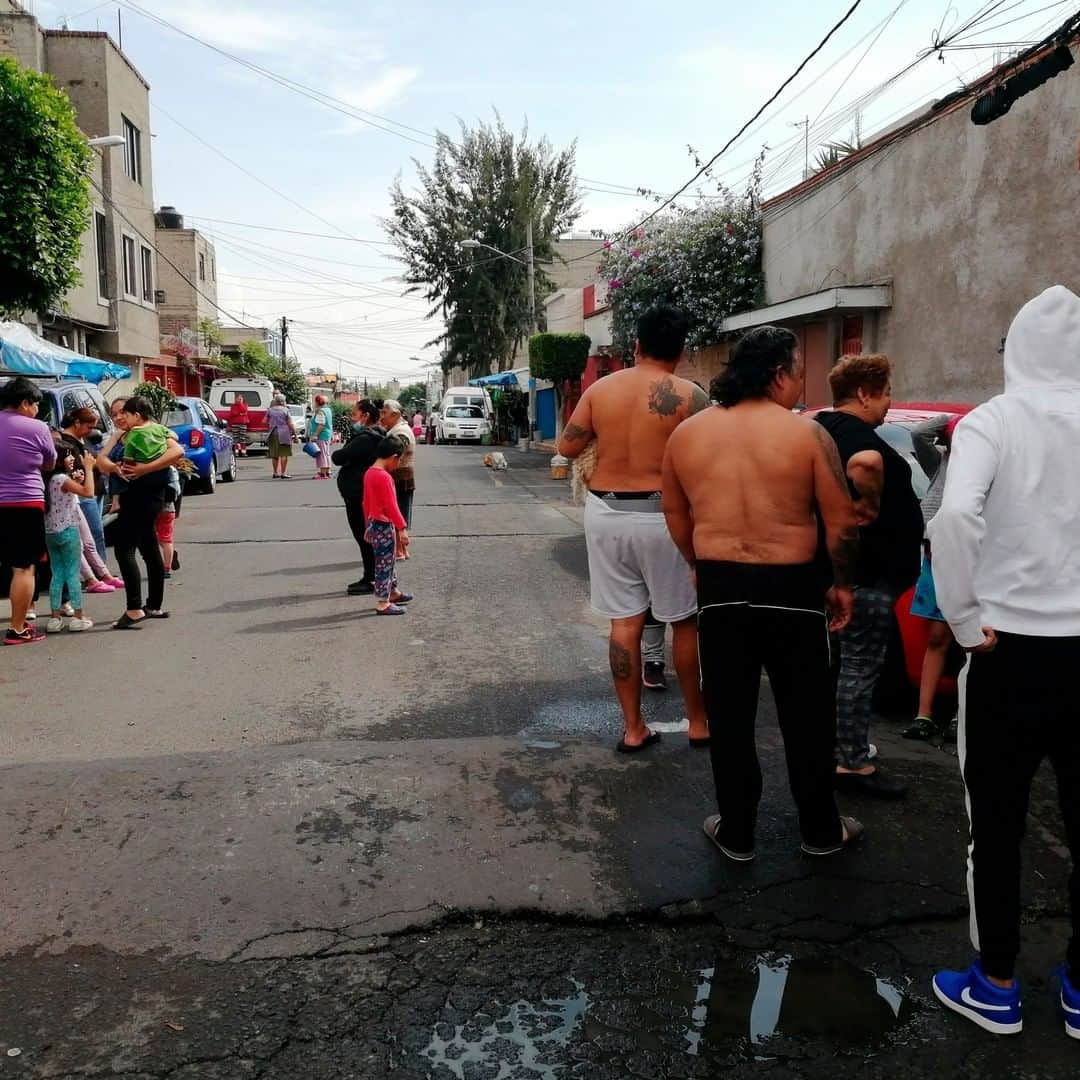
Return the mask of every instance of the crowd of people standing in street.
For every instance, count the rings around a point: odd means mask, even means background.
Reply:
[[[4,638],[4,645],[34,644],[48,633],[85,631],[94,625],[83,612],[83,594],[124,590],[126,607],[112,627],[122,630],[139,629],[145,620],[169,618],[164,606],[165,578],[178,562],[173,545],[173,529],[182,490],[177,465],[184,453],[172,432],[154,420],[151,403],[141,396],[117,400],[111,406],[114,432],[101,448],[93,451],[86,442],[99,419],[92,410],[79,407],[65,416],[55,434],[37,415],[44,395],[29,378],[11,378],[0,391],[0,564],[11,569],[10,622]],[[41,631],[34,608],[41,570],[48,565],[50,615]],[[103,520],[106,499],[116,515],[113,529],[118,575],[108,569]],[[136,554],[142,557],[147,573],[146,598]]]
[[[834,409],[801,417],[804,370],[798,339],[783,327],[751,329],[734,347],[709,396],[675,376],[689,327],[681,311],[661,305],[638,321],[635,366],[596,382],[582,397],[559,442],[561,455],[595,455],[585,520],[593,609],[611,620],[610,667],[625,721],[619,751],[637,753],[660,740],[640,716],[641,640],[647,615],[675,627],[675,661],[690,716],[691,741],[700,744],[702,697],[718,808],[703,823],[708,840],[733,863],[753,860],[762,781],[754,730],[763,668],[772,687],[805,854],[833,856],[864,835],[862,823],[838,812],[835,793],[902,799],[906,788],[883,770],[869,738],[874,687],[881,675],[897,598],[916,585],[915,614],[941,625],[925,666],[919,714],[907,737],[925,738],[933,693],[951,637],[970,656],[961,678],[958,740],[970,830],[968,878],[974,965],[934,976],[933,992],[944,1005],[985,1030],[1001,1035],[1022,1031],[1021,990],[1014,971],[1020,947],[1020,852],[1033,777],[1044,758],[1053,765],[1073,864],[1070,894],[1074,934],[1058,981],[1066,1034],[1080,1040],[1080,730],[1070,676],[1080,658],[1080,495],[1068,465],[1080,455],[1080,298],[1059,285],[1034,298],[1016,316],[1005,343],[1005,392],[956,423],[944,418],[922,436],[947,443],[933,464],[932,502],[919,506],[908,463],[876,433],[890,409],[892,365],[885,356],[845,356],[830,373]]]

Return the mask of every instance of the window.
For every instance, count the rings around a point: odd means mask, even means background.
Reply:
[[[123,280],[124,294],[138,298],[138,289],[136,255],[136,243],[132,237],[124,235],[122,239],[123,269]]]
[[[202,283],[206,281],[206,263],[204,254],[200,253],[198,257],[199,279]]]
[[[98,297],[102,299],[108,299],[109,294],[108,279],[108,263],[107,224],[105,214],[100,211],[95,211],[94,216],[96,258],[97,264]]]
[[[185,426],[194,426],[194,418],[191,411],[187,405],[178,404],[175,408],[166,412],[161,421],[164,426],[171,428],[175,428]]]
[[[140,251],[142,276],[142,299],[147,302],[153,302],[153,260],[151,248],[142,246]]]
[[[258,409],[264,408],[261,392],[258,390],[229,390],[222,393],[222,404],[225,406],[231,406],[238,397],[245,401],[251,407]]]
[[[122,116],[123,132],[125,141],[124,150],[124,160],[125,174],[136,183],[142,184],[141,149],[141,134],[139,130],[128,118]]]
[[[216,282],[216,261],[215,256],[211,253],[211,263],[210,261],[211,269],[211,280]]]

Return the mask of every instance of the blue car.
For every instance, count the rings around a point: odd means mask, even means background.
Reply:
[[[191,482],[197,483],[205,493],[214,493],[219,479],[225,482],[235,481],[237,474],[237,461],[232,437],[223,421],[219,420],[204,401],[197,397],[178,397],[176,407],[165,415],[163,423],[174,432],[185,451],[185,456],[194,464],[195,472]]]

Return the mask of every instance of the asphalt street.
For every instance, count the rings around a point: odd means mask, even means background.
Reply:
[[[1064,954],[1068,855],[1051,783],[1039,777],[1025,857],[1025,1034],[998,1042],[938,1009],[927,986],[935,967],[969,962],[964,867],[966,828],[956,759],[944,748],[904,743],[899,719],[881,720],[874,734],[884,759],[913,789],[905,804],[844,804],[868,824],[864,844],[836,859],[812,862],[801,855],[767,683],[758,724],[766,782],[755,864],[727,865],[701,835],[701,819],[713,809],[708,755],[687,746],[678,692],[648,697],[649,719],[666,731],[659,747],[631,760],[613,753],[621,723],[608,686],[606,626],[589,612],[582,516],[540,455],[509,452],[506,473],[484,469],[479,448],[420,448],[412,558],[400,567],[402,585],[418,597],[405,618],[375,618],[372,601],[345,595],[359,563],[335,484],[312,481],[302,456],[289,483],[272,481],[263,459],[243,461],[238,482],[186,500],[177,535],[182,564],[167,592],[171,618],[128,634],[107,629],[123,598],[88,597],[95,630],[0,654],[0,882],[0,1077],[415,1078],[830,1077],[850,1066],[871,1077],[1075,1077],[1080,1047],[1064,1038],[1049,974]]]

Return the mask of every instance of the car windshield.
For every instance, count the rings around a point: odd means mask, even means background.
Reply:
[[[907,427],[896,423],[886,423],[877,429],[877,433],[887,444],[900,453],[911,468],[913,489],[920,501],[924,498],[930,486],[930,481],[916,458],[911,433]]]
[[[458,418],[481,419],[483,415],[481,408],[470,406],[452,406],[446,409],[445,417],[450,418]]]
[[[176,407],[170,410],[165,413],[162,421],[165,426],[172,428],[184,426],[194,426],[195,421],[191,409],[186,406],[178,404]]]

